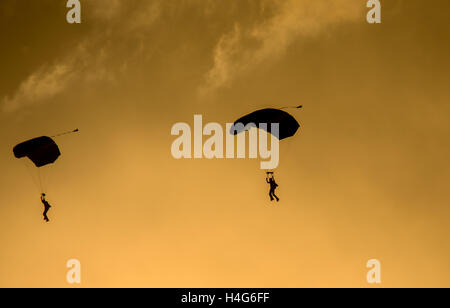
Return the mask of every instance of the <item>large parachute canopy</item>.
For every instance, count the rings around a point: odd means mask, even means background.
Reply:
[[[271,124],[275,123],[279,123],[279,134],[278,138],[281,140],[295,135],[300,126],[296,119],[288,113],[279,109],[275,109],[269,108],[265,109],[259,110],[244,116],[234,122],[233,126],[231,128],[230,133],[235,135],[240,133],[246,130],[245,126],[251,123],[255,124],[257,128],[265,129],[269,133],[271,133]],[[261,123],[266,123],[268,126],[260,126]],[[238,125],[240,122],[244,127]]]
[[[55,162],[61,154],[59,149],[57,145],[50,137],[42,136],[19,144],[14,147],[13,151],[16,158],[28,157],[38,168]]]

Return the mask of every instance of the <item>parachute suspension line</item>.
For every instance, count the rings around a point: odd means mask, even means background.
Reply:
[[[39,181],[37,176],[36,178],[36,173],[34,172],[33,171],[31,167],[25,162],[23,164],[25,167],[34,185],[33,185],[37,192],[42,193],[39,190]]]
[[[279,108],[277,108],[281,110],[286,109],[301,109],[304,107],[301,105],[297,106],[287,106]]]
[[[49,137],[55,138],[53,137],[57,137],[65,135],[79,132],[79,131],[78,127],[77,129],[70,131],[65,132],[55,135]]]
[[[41,195],[43,193],[45,193],[44,188],[42,177],[41,172],[39,167],[38,169],[38,173],[39,185]]]

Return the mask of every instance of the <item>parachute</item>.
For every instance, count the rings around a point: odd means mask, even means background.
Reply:
[[[244,116],[235,121],[231,127],[229,134],[236,135],[248,130],[255,126],[259,129],[265,130],[268,134],[272,135],[272,141],[274,136],[280,141],[294,136],[301,126],[293,116],[282,109],[292,108],[299,109],[303,107],[301,106],[293,106],[283,107],[278,109],[272,108],[261,109]],[[270,186],[269,196],[271,201],[275,200],[279,201],[278,195],[275,195],[275,190],[278,185],[275,181],[273,168],[272,171],[266,171],[266,181]],[[278,124],[278,132],[272,132],[272,124]],[[274,168],[278,167],[279,150],[277,145],[276,164]],[[262,164],[260,168],[264,168]]]
[[[34,164],[38,168],[54,163],[58,159],[61,154],[59,149],[56,143],[51,138],[46,136],[42,136],[37,138],[26,141],[15,146],[13,150],[15,157],[19,159],[26,157],[30,159]]]
[[[275,123],[279,123],[279,134],[278,138],[281,140],[291,137],[295,135],[300,126],[296,119],[288,113],[284,111],[279,109],[268,108],[266,109],[259,110],[244,116],[239,119],[235,121],[231,128],[230,133],[236,135],[248,129],[247,125],[251,123],[255,124],[257,127],[265,130],[269,133],[271,133],[271,124]],[[260,126],[261,123],[266,123],[266,126]],[[245,126],[237,125],[240,123]],[[302,108],[300,106],[296,108]]]
[[[77,128],[75,130],[64,132],[50,137],[46,136],[43,136],[26,141],[16,145],[13,149],[14,156],[23,162],[34,183],[42,194],[46,192],[48,171],[52,169],[51,165],[57,161],[61,155],[59,147],[52,138],[79,132]]]

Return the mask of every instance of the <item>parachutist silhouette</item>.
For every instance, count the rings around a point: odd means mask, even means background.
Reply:
[[[274,197],[277,201],[278,203],[279,199],[275,194],[275,191],[278,186],[278,185],[275,181],[273,174],[273,173],[268,172],[267,175],[266,182],[271,185],[270,186],[269,196],[271,201],[275,200],[274,199]],[[271,175],[270,177],[268,176]]]
[[[43,203],[44,207],[44,213],[43,211],[44,220],[47,222],[49,222],[49,218],[47,217],[47,213],[51,207],[49,203],[45,200],[45,195],[46,197],[45,193],[42,193],[41,198],[41,202]]]
[[[21,159],[27,157],[36,167],[38,171],[40,191],[43,192],[41,175],[39,172],[39,168],[55,163],[61,155],[59,147],[52,138],[70,134],[80,132],[77,128],[74,130],[58,134],[51,137],[45,136],[38,137],[21,143],[14,146],[13,151],[14,155],[17,159]],[[47,216],[48,211],[50,210],[51,206],[45,199],[45,193],[41,193],[40,199],[44,206],[44,210],[43,214],[45,222],[49,222],[49,218]]]

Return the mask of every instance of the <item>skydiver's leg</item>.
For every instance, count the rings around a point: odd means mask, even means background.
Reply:
[[[279,199],[275,194],[275,191],[273,191],[273,195],[276,199],[278,203]]]
[[[273,195],[273,190],[270,190],[269,193],[270,200],[273,201],[274,200]]]
[[[49,220],[48,215],[47,217],[47,213],[49,209],[46,208],[43,213],[44,219],[44,220],[48,222]]]

